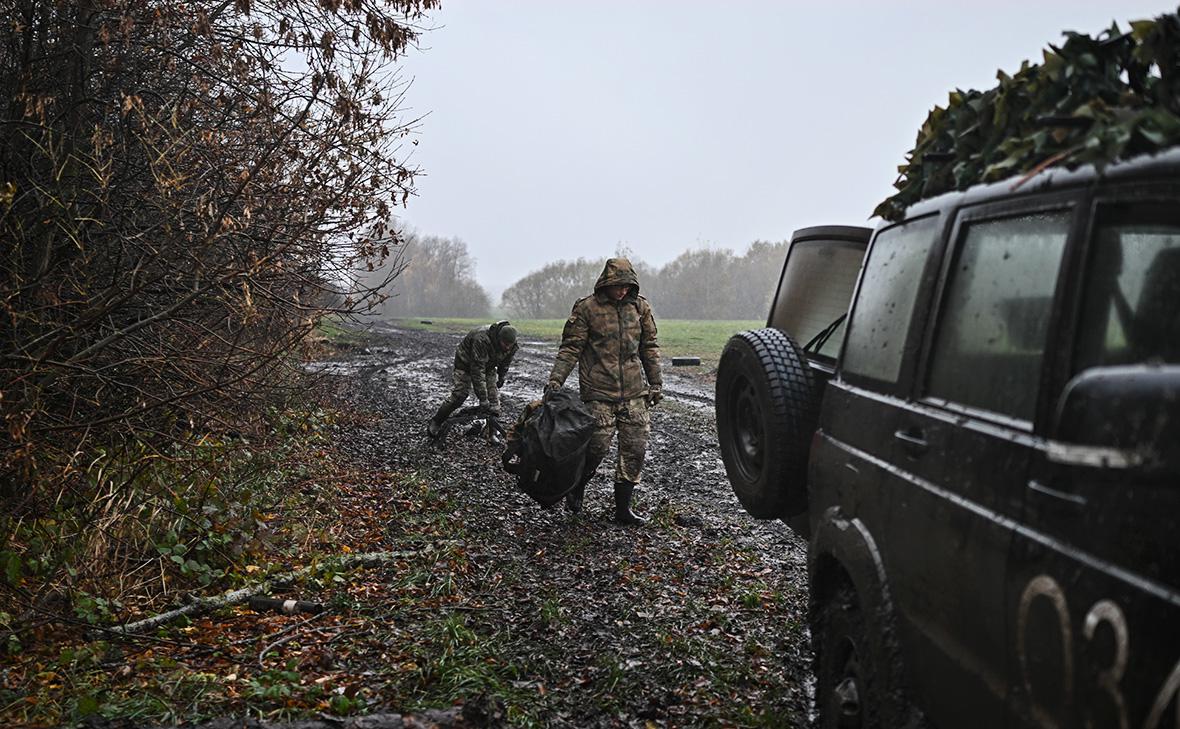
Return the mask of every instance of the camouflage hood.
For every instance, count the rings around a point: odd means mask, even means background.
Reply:
[[[595,293],[576,302],[563,330],[562,342],[549,380],[560,384],[564,382],[574,367],[578,367],[580,394],[584,401],[622,402],[647,395],[650,387],[660,387],[662,383],[656,323],[650,306],[645,298],[639,295],[639,284],[631,263],[626,258],[613,258],[608,260],[595,286]],[[628,291],[622,300],[613,300],[602,288],[613,285],[628,285]]]
[[[626,258],[610,258],[606,262],[603,270],[595,284],[594,289],[596,295],[601,294],[601,289],[608,286],[625,285],[630,287],[626,299],[633,299],[637,297],[640,289],[638,279],[631,262]]]

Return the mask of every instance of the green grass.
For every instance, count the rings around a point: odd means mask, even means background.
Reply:
[[[706,372],[715,368],[726,341],[736,332],[766,326],[763,320],[688,320],[662,319],[657,321],[662,354],[666,361],[675,356],[696,356],[702,359],[701,367],[682,368],[686,372]],[[541,319],[537,320],[512,320],[522,337],[555,342],[560,340],[564,319]],[[423,324],[421,319],[405,319],[398,322],[402,326],[426,330],[459,333],[492,322],[482,319],[442,318],[430,320],[431,324]]]

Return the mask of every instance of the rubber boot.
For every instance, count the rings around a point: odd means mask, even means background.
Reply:
[[[615,522],[624,525],[637,525],[645,523],[647,520],[635,514],[631,509],[632,498],[636,484],[625,481],[619,481],[614,484],[615,506]]]
[[[429,437],[433,439],[438,438],[442,431],[443,425],[452,412],[458,407],[458,404],[453,404],[450,400],[446,400],[440,407],[434,416],[428,421],[426,430]]]

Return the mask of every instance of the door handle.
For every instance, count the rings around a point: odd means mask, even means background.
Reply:
[[[1069,503],[1078,507],[1083,507],[1087,505],[1087,500],[1084,496],[1060,490],[1047,485],[1036,479],[1033,479],[1027,482],[1027,488],[1032,491],[1057,500]]]
[[[919,456],[924,454],[928,450],[929,446],[923,430],[919,428],[911,428],[903,430],[899,430],[894,433],[894,438],[901,442],[903,450],[908,454],[912,456]]]

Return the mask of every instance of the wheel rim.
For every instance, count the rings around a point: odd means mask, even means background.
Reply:
[[[840,676],[831,694],[831,715],[837,717],[836,726],[840,729],[858,729],[863,726],[862,700],[863,682],[855,644],[850,640],[846,640],[841,652],[844,658]]]
[[[736,380],[731,391],[730,403],[731,423],[734,437],[732,450],[736,464],[744,480],[755,481],[761,476],[764,458],[764,440],[762,430],[761,403],[754,385],[749,379],[743,377]]]

